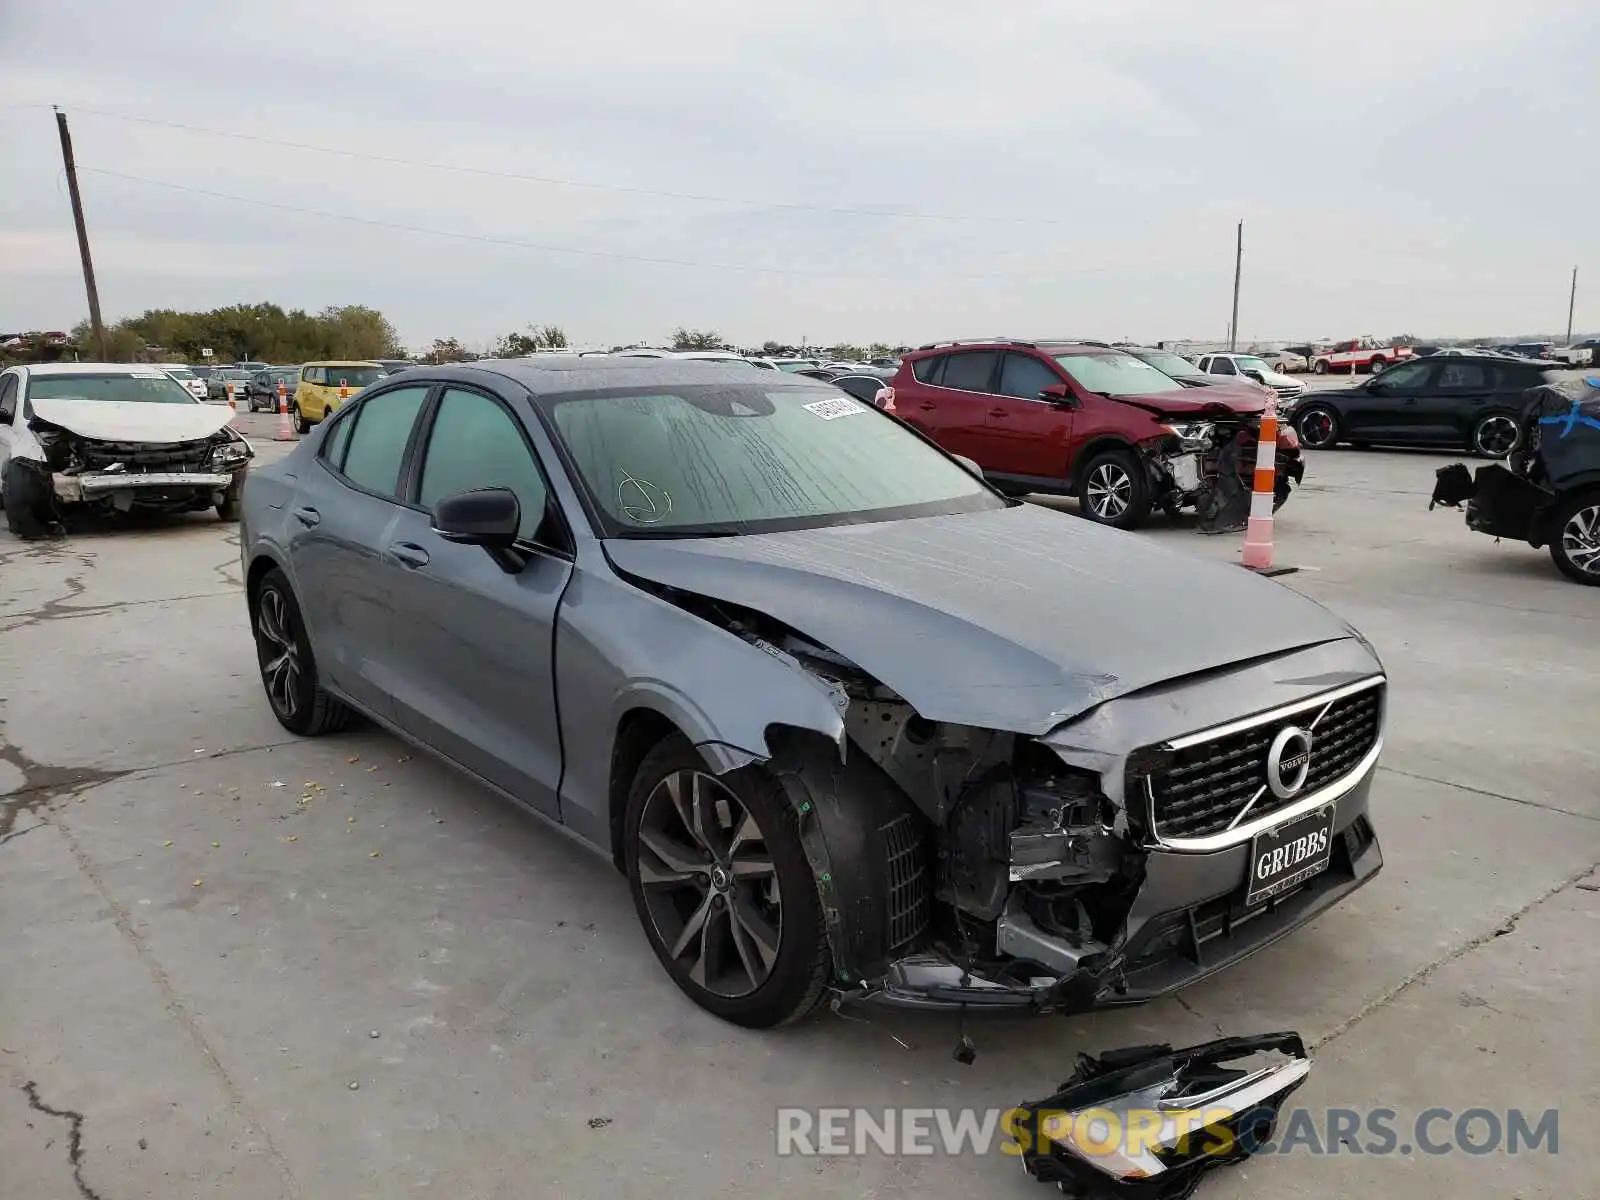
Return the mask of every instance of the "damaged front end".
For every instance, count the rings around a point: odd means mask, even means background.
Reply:
[[[843,720],[840,742],[777,739],[769,765],[789,795],[818,888],[833,954],[836,999],[918,1009],[1064,1013],[1149,1000],[1219,969],[1310,919],[1374,876],[1382,861],[1366,815],[1366,791],[1381,743],[1385,679],[1366,648],[1350,638],[1104,703],[1088,715],[1039,737],[930,719],[849,660],[768,617],[725,603],[675,591],[669,597],[791,666],[827,696]],[[1252,693],[1297,698],[1239,721],[1238,695]],[[1289,735],[1306,760],[1280,780]]]
[[[1053,1183],[1074,1200],[1182,1200],[1194,1194],[1202,1176],[1210,1170],[1244,1160],[1272,1141],[1285,1100],[1308,1078],[1310,1063],[1300,1035],[1289,1032],[1219,1040],[1178,1050],[1166,1045],[1123,1048],[1098,1056],[1080,1055],[1076,1072],[1047,1099],[1021,1104],[1011,1118],[1024,1169],[1041,1183]]]
[[[132,511],[184,512],[224,505],[238,494],[254,451],[239,433],[227,425],[204,438],[172,442],[91,439],[35,415],[29,425],[43,452],[44,462],[29,464],[40,477],[41,502],[55,513],[65,509],[106,514]]]
[[[1224,532],[1242,529],[1247,521],[1255,467],[1260,421],[1233,413],[1219,413],[1200,420],[1174,420],[1165,426],[1165,435],[1146,450],[1155,483],[1157,502],[1170,511],[1191,507],[1199,514],[1203,532]],[[1275,454],[1274,509],[1286,502],[1294,486],[1303,480],[1304,466],[1297,435],[1285,422],[1279,426]]]

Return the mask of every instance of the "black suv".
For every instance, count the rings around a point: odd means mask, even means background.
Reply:
[[[1399,364],[1353,387],[1311,394],[1295,409],[1292,420],[1303,446],[1312,449],[1330,449],[1340,443],[1410,445],[1462,448],[1485,457],[1502,458],[1514,447],[1526,391],[1561,377],[1559,369],[1547,362],[1485,355],[1436,355]]]

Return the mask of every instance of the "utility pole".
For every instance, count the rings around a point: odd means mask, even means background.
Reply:
[[[1572,271],[1571,287],[1569,295],[1569,309],[1566,334],[1566,345],[1572,345],[1573,321],[1575,302],[1576,283],[1578,269],[1576,264]]]
[[[105,361],[107,354],[104,329],[88,239],[71,139],[66,114],[58,107],[54,107],[69,194],[72,207],[87,295],[91,325],[101,360]]]
[[[1242,264],[1242,232],[1243,224],[1242,219],[1238,224],[1237,231],[1235,272],[1233,292],[1232,315],[1229,328],[1229,352],[1235,351],[1237,346],[1239,299]]]

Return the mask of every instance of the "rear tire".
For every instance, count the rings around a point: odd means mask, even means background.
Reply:
[[[1507,413],[1490,413],[1484,415],[1475,423],[1470,438],[1469,450],[1477,456],[1490,459],[1503,459],[1514,450],[1519,434],[1516,418]]]
[[[1572,581],[1588,586],[1600,586],[1600,491],[1590,491],[1574,496],[1560,507],[1552,524],[1549,551],[1555,566]]]
[[[1381,357],[1376,357],[1370,362],[1369,370],[1372,375],[1377,375],[1382,373],[1387,367],[1387,360]]]
[[[293,426],[296,433],[303,436],[309,432],[312,426],[297,401],[293,409]]]
[[[33,540],[46,536],[47,521],[44,515],[46,499],[42,492],[42,485],[32,472],[18,464],[16,459],[8,459],[0,479],[0,494],[3,498],[0,508],[4,508],[8,530],[22,540]]]
[[[1125,530],[1138,528],[1148,517],[1152,501],[1149,474],[1141,459],[1130,450],[1117,449],[1098,452],[1077,471],[1078,482],[1076,490],[1081,515],[1097,523]]]
[[[1315,375],[1326,375],[1329,371],[1329,363],[1325,360],[1317,360],[1313,365],[1312,369]]]
[[[249,608],[264,688],[275,717],[289,732],[308,737],[344,731],[354,718],[353,710],[320,686],[301,611],[286,576],[275,567],[260,581]]]
[[[675,734],[656,745],[644,758],[632,783],[624,816],[624,864],[639,920],[659,961],[678,987],[699,1006],[728,1022],[751,1028],[771,1028],[803,1018],[819,1006],[831,971],[831,959],[817,887],[801,844],[796,812],[773,775],[759,764],[715,777],[687,739]]]

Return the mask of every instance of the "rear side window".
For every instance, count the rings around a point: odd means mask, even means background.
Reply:
[[[335,468],[342,470],[344,456],[355,421],[353,417],[347,416],[336,421],[326,438],[323,449],[324,458]]]
[[[1455,392],[1468,391],[1488,391],[1491,386],[1491,372],[1487,365],[1462,359],[1447,361],[1440,371],[1437,387],[1441,391]]]
[[[935,355],[917,360],[913,363],[913,369],[914,377],[920,382],[931,384],[938,384],[946,356]]]
[[[464,491],[497,487],[509,488],[518,498],[521,517],[519,536],[534,541],[545,514],[547,497],[546,484],[514,418],[495,401],[479,393],[452,388],[444,393],[432,427],[422,471],[418,502],[429,510],[443,498]]]
[[[998,354],[992,350],[949,355],[940,386],[953,389],[982,392],[989,392]]]
[[[388,497],[397,496],[400,467],[415,419],[428,393],[427,386],[401,388],[375,396],[362,405],[355,417],[355,427],[348,435],[342,470],[346,478],[358,486]]]

